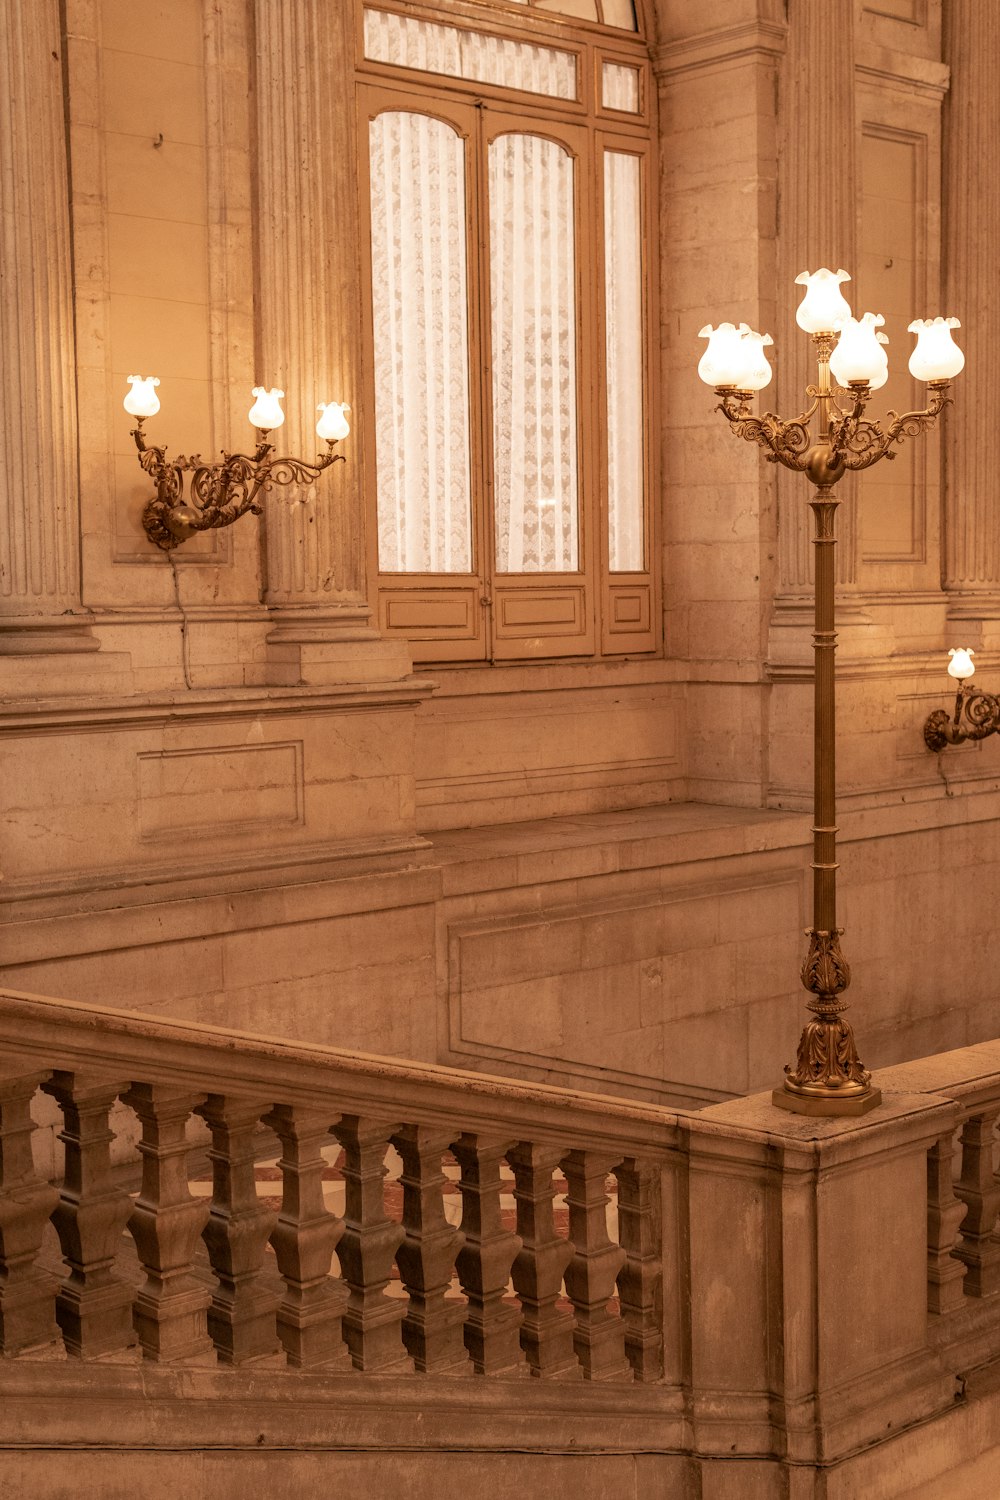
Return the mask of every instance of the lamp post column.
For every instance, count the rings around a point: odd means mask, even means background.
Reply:
[[[881,1097],[857,1055],[852,1025],[842,1017],[847,1006],[841,997],[850,984],[850,968],[841,950],[836,907],[836,814],[835,607],[836,549],[835,520],[838,503],[829,484],[818,484],[810,504],[814,517],[815,576],[814,651],[814,738],[813,925],[807,932],[809,948],[801,970],[802,983],[811,996],[808,1006],[815,1016],[802,1031],[795,1068],[787,1068],[784,1087],[773,1090],[773,1103],[798,1113],[823,1115],[863,1113],[879,1104]]]

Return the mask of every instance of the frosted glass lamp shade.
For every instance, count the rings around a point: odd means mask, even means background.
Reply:
[[[952,648],[949,652],[948,674],[960,681],[968,679],[974,674],[975,666],[971,659],[975,653],[972,649],[962,648]]]
[[[330,442],[341,440],[348,436],[350,429],[345,414],[350,408],[347,404],[334,402],[327,404],[321,403],[317,408],[321,415],[316,427],[316,433],[323,440]]]
[[[885,323],[883,315],[866,312],[861,319],[846,317],[839,325],[839,341],[830,358],[830,371],[839,385],[846,387],[852,382],[867,381],[872,389],[879,389],[888,379],[888,360],[883,346],[888,342],[885,335],[876,330]]]
[[[284,423],[285,416],[279,404],[285,393],[277,388],[266,389],[262,387],[254,387],[252,393],[256,399],[249,413],[249,421],[260,430],[269,431],[278,428]]]
[[[743,388],[741,382],[748,367],[747,354],[744,344],[744,335],[750,331],[748,325],[742,324],[738,327],[726,321],[715,328],[706,324],[700,331],[698,336],[708,338],[708,345],[698,364],[698,376],[708,385],[714,388],[725,387]]]
[[[917,337],[917,344],[910,357],[908,367],[913,377],[924,382],[950,380],[964,368],[965,356],[954,342],[951,330],[961,326],[959,319],[938,317],[933,319],[915,320],[908,325],[908,331],[915,333]]]
[[[772,371],[764,351],[766,346],[773,346],[773,339],[769,334],[748,330],[740,341],[744,357],[744,367],[738,382],[740,390],[760,391],[768,385],[772,378]]]
[[[160,402],[155,389],[160,383],[157,377],[140,377],[136,375],[131,375],[127,378],[130,388],[123,402],[125,411],[136,418],[144,418],[154,416],[160,409]]]
[[[796,321],[799,327],[809,333],[833,332],[840,321],[851,316],[851,309],[840,289],[840,283],[851,280],[850,274],[841,269],[834,272],[824,267],[814,273],[802,272],[796,278],[796,284],[806,286],[806,292],[796,312]]]

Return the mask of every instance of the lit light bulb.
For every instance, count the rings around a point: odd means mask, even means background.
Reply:
[[[953,340],[951,330],[961,326],[957,318],[937,317],[933,319],[915,320],[908,325],[908,331],[917,334],[917,343],[909,359],[908,368],[913,377],[924,382],[949,380],[962,371],[966,358]]]
[[[349,435],[350,429],[345,413],[351,408],[345,403],[318,404],[317,410],[322,414],[316,425],[316,433],[323,441],[332,442],[344,439]]]
[[[795,279],[796,284],[806,286],[807,290],[796,312],[796,321],[799,327],[809,333],[832,333],[840,320],[851,317],[851,308],[840,290],[840,283],[852,280],[849,273],[841,269],[835,272],[823,267],[814,273],[802,272]]]
[[[727,387],[743,388],[741,382],[748,369],[747,350],[744,344],[744,335],[750,332],[748,325],[744,323],[738,327],[726,321],[715,328],[707,324],[699,331],[699,337],[708,337],[708,345],[698,364],[698,375],[705,383],[714,388]]]
[[[830,371],[839,385],[846,387],[852,382],[867,381],[872,390],[879,389],[888,380],[888,359],[883,347],[888,341],[886,335],[877,331],[885,322],[883,315],[866,312],[861,319],[848,317],[838,322],[839,341],[830,358]]]
[[[952,677],[961,681],[970,678],[974,674],[975,666],[971,659],[974,654],[974,650],[965,648],[951,648],[949,652],[950,661],[947,670]]]
[[[249,420],[254,426],[263,431],[269,431],[278,428],[284,423],[285,416],[279,403],[285,392],[276,388],[266,389],[262,387],[254,387],[251,393],[256,399],[249,413]]]
[[[773,372],[764,352],[765,347],[773,345],[773,339],[769,334],[748,330],[743,336],[741,343],[744,359],[744,367],[738,382],[740,390],[759,391],[765,388],[771,381]]]
[[[131,375],[127,378],[130,388],[123,401],[125,411],[136,418],[144,418],[154,416],[160,409],[160,402],[155,390],[160,383],[157,377],[141,377],[137,375]]]

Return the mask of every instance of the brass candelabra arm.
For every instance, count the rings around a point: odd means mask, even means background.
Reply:
[[[195,533],[228,526],[245,514],[262,514],[262,497],[271,486],[311,485],[328,466],[344,457],[333,452],[335,439],[327,442],[327,453],[319,455],[314,463],[291,457],[272,458],[273,448],[264,432],[253,455],[223,453],[221,463],[205,464],[200,455],[182,456],[167,461],[163,447],[146,447],[139,418],[132,434],[138,449],[140,465],[156,482],[156,495],[146,504],[142,523],[149,539],[162,550],[170,551]],[[191,503],[184,502],[184,473],[191,472]]]
[[[948,393],[949,381],[929,382],[931,398],[927,408],[900,414],[891,409],[882,421],[864,421],[857,406],[836,429],[835,445],[847,470],[860,470],[871,466],[883,458],[895,459],[894,446],[908,437],[915,437],[931,426],[951,399]]]
[[[936,710],[929,715],[924,726],[924,739],[929,749],[937,753],[946,746],[984,739],[1000,730],[1000,697],[970,687],[962,682],[957,689],[953,716],[943,709]]]
[[[770,411],[754,416],[750,403],[752,399],[751,393],[718,389],[716,393],[723,397],[717,408],[728,420],[734,433],[745,440],[755,442],[766,450],[767,460],[801,472],[806,466],[806,454],[811,442],[808,423],[817,405],[815,401],[809,410],[801,416],[790,421],[784,421]]]

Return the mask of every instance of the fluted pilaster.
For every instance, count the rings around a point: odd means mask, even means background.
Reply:
[[[0,405],[4,413],[4,432],[0,450],[0,655],[98,649],[88,630],[80,593],[76,402],[69,202],[62,74],[59,0],[0,0],[0,215],[3,221],[0,254]]]
[[[857,194],[854,91],[854,0],[834,0],[819,6],[809,0],[787,0],[788,39],[779,82],[779,328],[776,336],[778,411],[790,416],[805,408],[805,386],[816,381],[816,364],[811,340],[796,325],[794,315],[801,295],[793,280],[799,272],[821,268],[856,270],[856,208]],[[783,470],[779,476],[779,590],[789,595],[808,589],[811,576],[811,547],[809,539],[809,485],[802,476]],[[856,539],[854,483],[848,480],[837,487],[841,506],[838,525],[838,581],[853,582],[856,576]],[[850,301],[851,286],[844,289]]]
[[[273,611],[272,658],[297,681],[356,674],[330,644],[373,640],[365,583],[364,505],[361,487],[360,400],[360,244],[354,168],[357,135],[352,90],[331,84],[350,77],[353,69],[353,6],[317,6],[310,0],[257,0],[258,163],[259,379],[285,389],[287,418],[281,446],[307,457],[321,446],[314,433],[317,401],[346,400],[352,405],[352,434],[343,447],[347,463],[335,467],[304,506],[271,501],[266,512],[266,599]]]
[[[1000,9],[977,0],[949,0],[944,9],[944,48],[951,75],[944,120],[943,216],[946,294],[942,311],[959,316],[963,326],[959,338],[967,358],[956,399],[944,425],[945,477],[944,549],[944,587],[952,596],[952,613],[957,616],[1000,615],[1000,538],[995,517],[994,443],[988,425],[1000,383],[1000,351],[995,333],[1000,303],[996,270],[997,245],[1000,241],[1000,192],[994,175],[978,166],[995,158],[997,65],[1000,60]]]

